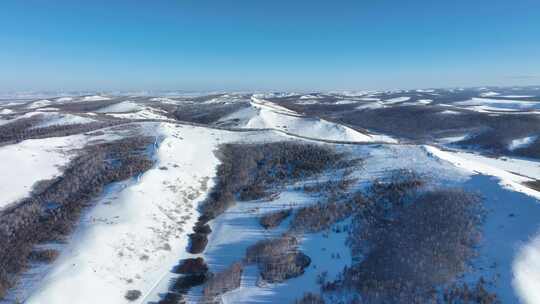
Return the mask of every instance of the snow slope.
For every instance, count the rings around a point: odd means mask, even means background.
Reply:
[[[71,155],[67,152],[72,149],[81,148],[86,141],[82,135],[75,135],[73,136],[26,140],[19,143],[0,147],[0,171],[4,173],[0,175],[0,193],[2,193],[0,200],[0,209],[23,198],[28,196],[35,182],[42,180],[50,179],[60,174],[61,167],[69,162]]]
[[[51,266],[51,270],[31,294],[27,303],[61,304],[66,303],[129,303],[124,297],[127,290],[135,289],[142,291],[142,296],[135,304],[158,299],[158,292],[166,291],[167,277],[171,268],[182,258],[186,257],[187,233],[191,231],[197,216],[197,203],[204,198],[206,192],[212,185],[212,181],[218,161],[213,152],[221,142],[255,139],[261,141],[283,138],[276,132],[230,132],[186,125],[163,123],[145,123],[146,133],[156,135],[158,139],[155,152],[156,165],[137,179],[115,184],[109,187],[107,192],[97,199],[96,205],[83,216],[82,222],[57,261]]]
[[[537,162],[510,158],[498,159],[488,157],[478,154],[460,151],[442,150],[436,147],[426,145],[425,148],[428,152],[441,159],[449,162],[472,173],[478,173],[493,176],[499,178],[501,186],[516,191],[521,192],[536,198],[540,199],[540,192],[534,190],[522,184],[525,182],[532,181],[535,179],[540,179],[540,163]]]
[[[245,268],[240,288],[227,293],[223,297],[223,303],[292,303],[306,292],[318,292],[320,287],[317,283],[317,277],[327,270],[329,281],[335,278],[344,267],[351,264],[350,251],[346,244],[347,233],[339,233],[331,230],[303,235],[300,247],[313,261],[302,276],[288,280],[284,283],[259,285],[258,280],[258,270],[251,266]],[[297,208],[317,203],[320,198],[311,196],[291,185],[274,200],[261,202],[253,201],[239,203],[229,209],[222,215],[211,222],[212,230],[208,246],[203,255],[212,271],[218,272],[244,257],[246,248],[259,240],[278,236],[287,231],[288,219],[276,229],[266,230],[260,226],[258,219],[262,214],[282,209]],[[392,170],[401,169],[415,170],[423,175],[428,176],[441,183],[449,181],[462,183],[468,176],[450,165],[441,163],[420,147],[404,145],[335,145],[340,151],[347,152],[354,156],[366,159],[364,167],[354,172],[352,177],[358,178],[358,182],[353,188],[363,188],[375,178],[383,176]],[[196,303],[199,299],[200,289],[195,289],[188,295],[188,303]],[[340,174],[327,173],[322,177],[313,177],[314,181],[341,178]],[[310,182],[313,180],[305,180],[300,183]],[[341,222],[338,226],[348,223]]]
[[[306,117],[286,108],[253,96],[250,107],[242,109],[222,119],[222,121],[237,119],[239,126],[244,128],[265,129],[273,129],[282,131],[295,136],[316,139],[334,141],[369,142],[374,141],[396,141],[388,137],[362,133],[351,128],[342,125],[317,118]]]
[[[41,127],[46,127],[56,125],[84,124],[89,123],[97,121],[87,117],[76,115],[63,113],[47,112],[41,112],[40,110],[40,114],[45,116],[44,121],[36,126],[36,128]],[[44,109],[39,109],[42,110]]]
[[[142,106],[131,101],[122,101],[124,102],[117,103],[103,108],[97,111],[99,113],[116,113],[131,112],[138,111],[142,109]]]

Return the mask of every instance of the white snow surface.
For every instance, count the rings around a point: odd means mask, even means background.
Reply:
[[[375,102],[370,102],[364,103],[356,107],[356,109],[360,110],[367,109],[373,109],[384,108],[387,106],[382,103],[383,102],[377,101],[373,101]]]
[[[540,282],[540,234],[532,239],[529,243],[523,245],[520,249],[518,255],[513,264],[514,277],[512,282],[514,287],[517,291],[521,300],[524,303],[533,304],[540,303],[540,290],[538,287],[538,282]]]
[[[86,141],[84,136],[78,135],[73,136],[45,138],[46,139],[29,139],[16,144],[8,145],[0,147],[0,171],[4,173],[0,175],[0,192],[2,195],[0,198],[0,208],[3,208],[19,200],[28,196],[35,182],[42,180],[50,179],[60,174],[60,167],[68,163],[71,157],[68,151],[74,149],[82,147]]]
[[[43,122],[35,127],[46,127],[56,125],[65,125],[80,124],[84,124],[89,123],[97,121],[87,117],[71,114],[64,113],[48,112],[44,112],[39,114],[45,115]]]
[[[305,117],[291,110],[259,98],[253,97],[251,107],[243,109],[224,118],[222,121],[234,119],[239,119],[240,126],[245,128],[266,129],[266,128],[279,130],[288,134],[308,138],[335,141],[352,141],[359,142],[382,141],[396,142],[389,137],[362,133],[351,128],[339,124],[316,118]]]
[[[98,95],[95,95],[91,96],[86,96],[82,98],[82,101],[97,101],[106,100],[110,100],[110,98],[108,97]]]
[[[3,115],[14,113],[14,111],[10,109],[2,109],[0,112],[0,114],[4,114]]]
[[[401,97],[391,98],[384,101],[386,105],[387,104],[393,104],[403,102],[405,102],[411,99],[412,98],[407,96],[403,96]]]
[[[480,94],[480,96],[485,97],[489,97],[501,95],[499,93],[491,91],[487,92],[485,92]]]
[[[27,108],[32,109],[38,108],[41,107],[47,106],[53,103],[53,101],[45,99],[43,100],[39,100],[31,103]]]
[[[493,176],[499,178],[502,187],[526,194],[535,198],[540,199],[540,192],[534,190],[522,184],[536,179],[540,179],[540,162],[511,158],[507,157],[503,158],[493,158],[474,153],[461,151],[443,150],[433,146],[426,145],[425,148],[428,152],[441,159],[449,162],[458,167],[473,173],[478,173]]]
[[[529,136],[525,137],[512,140],[507,148],[511,151],[513,151],[513,150],[526,147],[533,143],[537,138],[537,136]]]
[[[118,103],[102,108],[95,112],[102,113],[118,113],[131,112],[141,110],[142,106],[138,104],[131,101],[125,101]]]
[[[466,106],[479,111],[518,111],[535,110],[540,109],[540,102],[531,101],[513,100],[490,99],[488,98],[473,98],[466,101],[457,102],[453,104],[455,105]]]
[[[176,104],[182,102],[178,100],[177,100],[167,97],[154,97],[156,98],[151,98],[150,101],[166,103],[172,104]]]
[[[98,110],[97,113],[102,113],[119,118],[130,119],[160,119],[164,120],[169,119],[164,115],[164,111],[162,110],[151,107],[138,104],[132,101],[122,101],[124,102],[117,103]]]

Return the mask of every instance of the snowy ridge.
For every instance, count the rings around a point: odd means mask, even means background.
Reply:
[[[395,142],[395,140],[387,136],[362,133],[351,128],[319,118],[303,117],[305,116],[283,107],[256,97],[252,97],[251,107],[232,114],[224,119],[231,119],[238,118],[241,122],[240,127],[265,129],[265,128],[278,130],[293,135],[305,138],[317,139],[333,141],[365,142],[383,141],[388,142]]]

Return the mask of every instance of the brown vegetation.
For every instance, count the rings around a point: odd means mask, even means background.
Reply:
[[[210,303],[215,301],[216,297],[220,296],[226,292],[233,290],[240,287],[242,274],[243,272],[243,267],[241,263],[234,263],[228,268],[223,271],[211,276],[203,288],[203,303]]]

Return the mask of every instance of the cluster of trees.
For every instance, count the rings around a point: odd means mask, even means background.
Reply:
[[[173,268],[172,272],[178,274],[190,275],[195,274],[203,274],[208,272],[209,270],[208,266],[202,257],[199,257],[195,258],[190,258],[182,260],[178,265]]]
[[[353,199],[342,202],[338,202],[331,200],[324,202],[320,202],[314,205],[307,206],[299,209],[291,222],[290,230],[298,232],[318,232],[329,228],[334,224],[347,218],[352,215],[356,203],[363,203],[362,196],[356,195]]]
[[[489,291],[487,288],[488,283],[482,276],[474,285],[470,285],[465,283],[461,284],[453,284],[448,288],[445,289],[443,293],[443,299],[445,303],[454,304],[501,304],[502,302],[495,293]]]
[[[266,229],[270,229],[279,226],[281,222],[291,215],[292,211],[292,209],[284,209],[286,210],[282,210],[268,213],[262,216],[259,220],[260,225]]]
[[[263,240],[247,248],[245,258],[245,264],[255,264],[258,266],[260,273],[262,279],[270,283],[282,282],[288,279],[302,275],[311,262],[310,258],[298,249],[298,242],[297,238],[291,235],[284,235],[278,238]]]
[[[210,277],[209,279],[203,287],[203,303],[220,303],[216,301],[217,297],[229,291],[231,291],[239,287],[240,287],[243,270],[243,266],[241,262],[236,262],[226,269]]]
[[[323,297],[320,295],[313,293],[309,293],[311,292],[304,294],[302,298],[298,300],[295,301],[295,304],[324,304],[326,303]]]
[[[54,254],[50,252],[33,252],[34,245],[44,242],[53,241],[61,241],[69,234],[78,221],[81,210],[89,204],[92,198],[99,194],[105,185],[137,175],[149,169],[153,164],[146,153],[147,147],[153,143],[153,139],[149,137],[134,137],[118,140],[113,142],[88,146],[76,157],[70,162],[61,176],[45,183],[41,183],[39,189],[35,189],[30,197],[12,207],[1,211],[0,216],[0,279],[0,298],[4,296],[5,291],[15,282],[19,273],[23,271],[30,259],[53,260]]]
[[[475,249],[480,239],[480,225],[483,219],[483,210],[481,200],[478,196],[459,189],[420,189],[425,183],[416,173],[404,171],[397,171],[387,179],[374,182],[367,194],[353,209],[354,215],[349,234],[348,242],[354,255],[358,257],[358,261],[351,266],[345,268],[337,280],[323,284],[323,291],[330,292],[344,288],[358,292],[363,300],[369,303],[426,303],[437,295],[435,288],[447,284],[465,271],[467,263],[475,254]]]
[[[208,266],[202,257],[197,258],[190,258],[179,261],[181,262],[173,268],[172,273],[178,274],[182,275],[171,280],[169,285],[168,292],[163,295],[157,304],[176,304],[185,303],[184,297],[191,288],[204,284],[212,275],[209,271]]]
[[[207,236],[211,231],[207,225],[208,221],[221,214],[235,203],[237,199],[241,201],[259,199],[269,195],[269,191],[292,181],[311,176],[332,167],[342,167],[346,165],[344,154],[338,153],[326,146],[291,142],[278,142],[262,144],[224,144],[217,153],[222,163],[218,166],[216,186],[211,190],[207,200],[200,207],[201,215],[190,237],[190,244],[187,251],[195,254],[203,251],[208,241]]]

